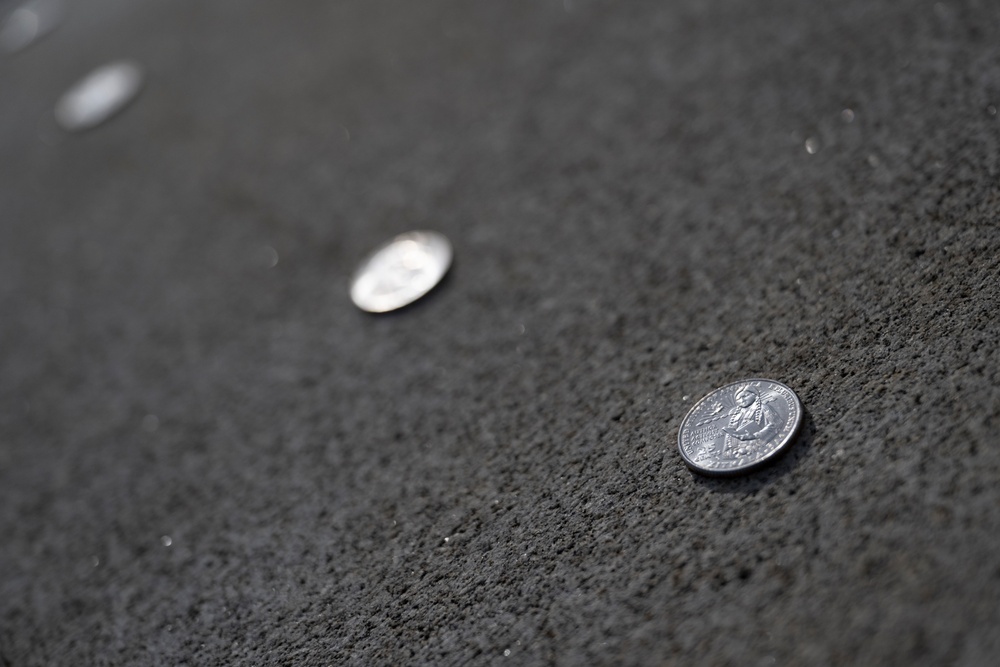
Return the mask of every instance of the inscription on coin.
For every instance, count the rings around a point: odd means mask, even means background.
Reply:
[[[790,388],[779,382],[761,379],[752,379],[730,384],[715,390],[694,405],[682,422],[678,437],[679,450],[687,465],[697,472],[709,475],[732,475],[744,473],[756,468],[773,458],[791,443],[802,421],[802,407],[798,398]]]

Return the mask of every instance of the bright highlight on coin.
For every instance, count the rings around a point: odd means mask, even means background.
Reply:
[[[453,253],[451,244],[444,235],[432,231],[412,231],[398,236],[379,247],[362,262],[352,279],[351,297],[356,306],[365,311],[375,313],[389,312],[403,307],[421,298],[436,286],[446,274],[451,264]]]
[[[97,68],[68,90],[58,102],[55,109],[55,117],[59,124],[68,131],[82,131],[96,126],[108,119],[127,105],[137,94],[141,87],[143,78],[142,71],[138,64],[130,61],[118,61]]]
[[[682,422],[678,436],[678,447],[685,462],[693,471],[712,476],[738,475],[756,469],[774,458],[792,442],[802,421],[803,410],[799,399],[789,387],[779,382],[761,379],[750,379],[724,386],[712,392],[694,405]]]

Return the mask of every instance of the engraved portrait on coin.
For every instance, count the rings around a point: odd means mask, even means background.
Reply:
[[[792,441],[802,420],[802,406],[794,392],[784,384],[769,380],[751,379],[726,385],[712,392],[693,406],[683,421],[678,436],[679,450],[687,465],[698,472],[711,475],[738,474],[756,468],[772,458]]]

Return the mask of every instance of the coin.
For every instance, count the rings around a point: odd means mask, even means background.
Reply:
[[[142,84],[142,70],[136,63],[129,61],[116,61],[97,68],[69,89],[58,102],[55,109],[56,120],[65,129],[71,131],[80,131],[94,127],[108,119],[127,105],[138,93]]]
[[[8,14],[0,27],[0,49],[12,54],[27,48],[53,30],[58,26],[63,13],[61,0],[28,0]]]
[[[710,393],[695,404],[683,420],[678,435],[678,447],[685,462],[692,470],[707,475],[720,476],[741,474],[754,469],[773,459],[792,442],[802,421],[802,405],[793,390],[779,382],[763,379],[749,379],[726,385]]]
[[[399,235],[374,250],[361,264],[353,276],[350,291],[352,300],[358,308],[368,312],[381,313],[397,310],[421,298],[436,286],[446,274],[452,262],[453,251],[451,244],[444,235],[432,231],[413,231]]]

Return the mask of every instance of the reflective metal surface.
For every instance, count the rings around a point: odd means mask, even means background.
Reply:
[[[715,390],[694,405],[682,422],[678,437],[679,450],[687,465],[697,472],[708,475],[732,475],[750,471],[770,460],[791,443],[802,421],[802,405],[793,390],[779,382],[761,379],[752,379],[730,384]]]
[[[66,92],[56,105],[55,116],[60,126],[69,131],[80,131],[94,127],[105,121],[126,106],[137,94],[142,86],[143,76],[142,71],[138,64],[130,61],[117,61],[95,69]]]
[[[399,235],[378,248],[362,262],[353,277],[351,287],[351,297],[356,306],[368,312],[379,313],[395,310],[414,302],[426,294],[438,284],[448,271],[452,261],[453,252],[451,244],[445,236],[433,231],[414,231]]]

